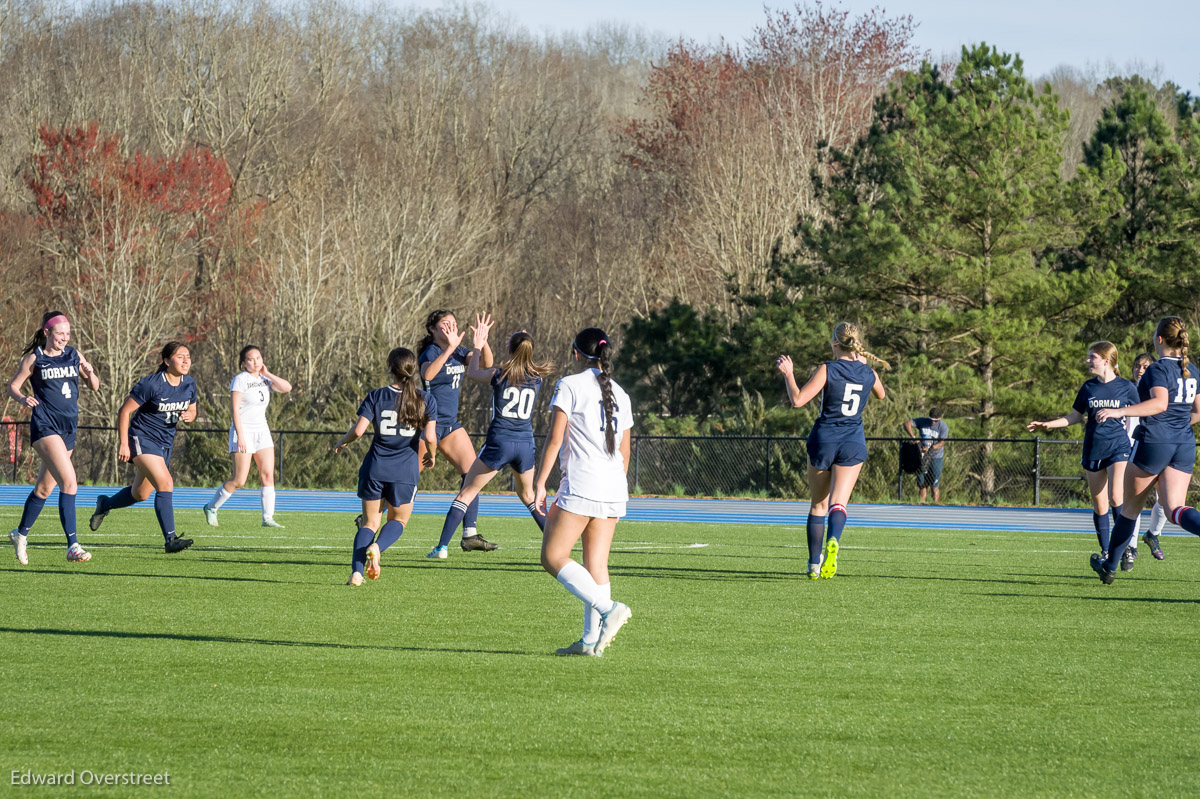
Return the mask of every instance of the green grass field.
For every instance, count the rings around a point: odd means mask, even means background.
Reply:
[[[18,567],[9,550],[0,557],[0,674],[7,695],[0,718],[1,795],[130,794],[170,789],[172,795],[565,796],[1200,796],[1196,629],[1200,620],[1200,543],[1190,538],[1164,538],[1168,560],[1156,563],[1144,551],[1135,571],[1105,588],[1086,567],[1090,536],[847,529],[835,580],[809,582],[801,529],[622,522],[612,563],[614,593],[635,615],[602,659],[555,657],[552,651],[578,638],[583,607],[537,565],[537,529],[527,520],[483,519],[480,530],[506,548],[425,561],[441,520],[418,515],[399,544],[384,555],[383,579],[356,589],[345,586],[352,526],[348,515],[283,513],[284,531],[263,531],[252,512],[223,511],[219,530],[204,527],[198,511],[180,511],[180,532],[197,538],[195,549],[167,557],[149,509],[114,513],[99,534],[80,535],[96,557],[88,564],[67,564],[54,514],[47,510],[30,540],[30,566]],[[170,773],[172,788],[12,787],[10,772],[61,773]],[[15,525],[18,508],[3,508],[5,530]]]

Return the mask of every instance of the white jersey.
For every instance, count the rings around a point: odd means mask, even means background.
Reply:
[[[239,411],[243,432],[268,430],[266,410],[270,400],[270,381],[264,377],[243,371],[234,377],[230,385],[230,392],[241,392]],[[231,432],[235,429],[231,422]]]
[[[560,460],[562,472],[559,493],[600,502],[627,502],[628,486],[623,460],[619,448],[623,436],[633,425],[631,402],[627,393],[613,381],[612,385],[615,407],[616,450],[610,456],[605,445],[605,424],[601,389],[597,379],[599,369],[592,369],[560,379],[551,401],[552,407],[562,409],[567,414],[567,427]]]
[[[1123,420],[1125,425],[1126,431],[1132,445],[1134,441],[1134,435],[1136,428],[1141,424],[1141,417],[1127,416]]]

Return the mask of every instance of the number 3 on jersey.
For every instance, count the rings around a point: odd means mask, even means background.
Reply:
[[[863,384],[846,383],[845,390],[841,407],[841,411],[844,416],[855,416],[861,407],[861,394],[864,388]]]
[[[381,412],[381,419],[379,429],[381,435],[389,436],[400,435],[406,437],[410,437],[416,434],[415,428],[402,428],[398,429],[398,414],[394,409]]]
[[[502,398],[506,401],[505,405],[501,408],[500,413],[504,418],[527,420],[531,418],[535,396],[535,390],[531,388],[519,389],[515,387],[509,387],[503,393]]]

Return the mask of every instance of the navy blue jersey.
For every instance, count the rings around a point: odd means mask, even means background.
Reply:
[[[498,368],[491,381],[493,393],[492,417],[488,432],[488,439],[497,441],[508,440],[533,440],[532,416],[537,396],[543,381],[539,376],[529,379],[519,386],[509,385]]]
[[[391,385],[373,391],[363,400],[358,411],[359,416],[370,420],[375,435],[364,461],[364,466],[370,478],[383,482],[415,483],[419,472],[418,448],[423,428],[419,427],[401,427],[396,406],[400,391]],[[425,404],[426,413],[430,419],[435,418],[438,404],[431,393],[417,391]]]
[[[826,362],[826,381],[822,394],[822,409],[814,427],[829,431],[838,430],[862,430],[862,412],[866,405],[876,378],[873,369],[863,362],[838,359]]]
[[[130,432],[169,449],[173,444],[178,421],[183,413],[197,401],[198,393],[195,382],[190,375],[182,375],[177,386],[171,385],[164,370],[144,377],[132,388],[129,395],[140,404],[130,420]]]
[[[456,421],[459,403],[461,385],[466,372],[469,350],[460,345],[449,357],[439,373],[433,379],[424,381],[425,390],[433,395],[438,414],[435,421],[442,423]],[[443,349],[436,344],[430,344],[419,354],[418,363],[423,377],[426,365],[433,362],[443,353]]]
[[[1104,384],[1097,376],[1085,381],[1078,392],[1072,408],[1077,412],[1086,416],[1083,456],[1084,461],[1107,456],[1108,452],[1128,449],[1129,438],[1122,420],[1113,418],[1100,424],[1095,417],[1099,410],[1121,408],[1136,404],[1140,401],[1138,391],[1131,381],[1118,377]]]
[[[1161,386],[1168,390],[1168,406],[1166,410],[1156,415],[1144,417],[1134,433],[1135,440],[1150,443],[1181,443],[1195,440],[1190,421],[1191,408],[1197,392],[1197,376],[1195,364],[1189,366],[1190,377],[1183,379],[1179,357],[1162,357],[1149,366],[1139,382],[1137,389],[1140,400],[1145,401],[1151,398],[1151,388]]]
[[[46,354],[40,346],[34,350],[35,358],[30,378],[33,394],[39,404],[32,409],[32,417],[36,426],[49,429],[74,425],[78,416],[79,367],[80,363],[79,355],[73,347],[67,346],[59,356],[53,357]]]

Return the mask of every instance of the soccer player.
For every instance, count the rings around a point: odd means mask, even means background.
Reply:
[[[1162,550],[1159,537],[1166,522],[1166,513],[1159,500],[1157,484],[1154,489],[1155,501],[1150,516],[1149,525],[1144,537],[1145,543],[1150,547],[1152,556],[1158,560],[1164,560],[1165,556]],[[1151,353],[1142,353],[1134,360],[1132,380],[1136,387],[1148,367],[1156,360]],[[1126,554],[1122,559],[1122,568],[1126,571],[1125,565],[1127,561],[1131,564],[1137,557],[1137,525],[1135,525],[1135,531]],[[1126,425],[1132,445],[1140,419],[1132,416],[1125,419]],[[1137,521],[1140,525],[1140,514]]]
[[[467,473],[476,460],[476,454],[469,435],[457,419],[462,380],[466,373],[470,350],[460,345],[466,333],[458,331],[456,319],[451,311],[442,309],[428,315],[425,326],[427,334],[419,345],[419,363],[425,390],[433,396],[437,410],[437,439],[440,450],[462,475],[462,484],[465,485]],[[477,533],[478,499],[477,495],[468,505],[463,521],[463,532],[460,544],[463,551],[493,551],[497,545],[484,539]],[[476,325],[472,327],[475,349],[479,350],[481,366],[486,369],[493,366],[493,354],[486,340],[492,322],[489,315],[476,315]]]
[[[540,528],[545,529],[545,518],[537,508],[533,486],[535,454],[532,420],[533,411],[543,378],[553,373],[555,367],[548,361],[535,361],[533,338],[524,330],[513,333],[508,342],[509,358],[498,368],[480,368],[478,347],[471,351],[466,375],[472,380],[490,383],[493,395],[492,418],[484,445],[467,475],[463,486],[447,514],[439,542],[429,554],[427,558],[444,559],[448,557],[448,545],[471,503],[502,467],[508,465],[519,478],[517,493]]]
[[[134,463],[137,473],[133,483],[112,496],[100,495],[90,521],[91,530],[96,531],[109,513],[147,499],[154,492],[154,508],[164,540],[165,553],[177,553],[193,545],[193,540],[176,536],[173,503],[173,477],[168,470],[178,422],[190,423],[196,418],[198,392],[194,380],[189,376],[191,357],[188,347],[177,341],[170,341],[162,348],[160,368],[134,385],[118,413],[118,461]]]
[[[1120,515],[1124,494],[1124,478],[1132,447],[1126,427],[1117,418],[1100,423],[1098,416],[1100,410],[1127,407],[1139,403],[1137,388],[1133,383],[1119,376],[1118,353],[1115,345],[1107,341],[1099,341],[1090,345],[1085,363],[1093,377],[1085,381],[1077,393],[1071,410],[1068,414],[1049,421],[1031,421],[1027,426],[1027,431],[1058,429],[1083,422],[1086,417],[1081,466],[1084,470],[1093,506],[1093,520],[1102,559],[1107,557],[1110,546],[1110,496],[1114,515]]]
[[[919,502],[925,503],[928,488],[932,488],[933,504],[940,502],[940,479],[943,470],[945,441],[949,435],[949,430],[938,409],[934,408],[929,410],[929,416],[906,420],[903,426],[909,436],[920,439],[920,444],[923,455],[921,467],[917,475],[917,482],[919,490]]]
[[[573,358],[585,369],[558,381],[551,403],[553,418],[535,485],[535,505],[547,514],[541,550],[541,566],[584,604],[583,634],[577,642],[556,651],[560,655],[600,656],[632,614],[628,605],[612,600],[608,561],[617,520],[626,514],[628,495],[627,475],[631,448],[629,433],[633,423],[631,403],[625,391],[612,380],[612,346],[603,330],[592,327],[578,332],[573,342]],[[561,451],[563,455],[560,484],[553,505],[547,509],[546,481]],[[582,565],[571,558],[572,549],[582,536]]]
[[[1135,431],[1135,448],[1125,475],[1125,502],[1113,530],[1107,559],[1093,553],[1088,563],[1106,585],[1113,583],[1119,562],[1135,530],[1135,521],[1156,481],[1170,520],[1189,532],[1200,535],[1200,512],[1184,504],[1196,458],[1196,440],[1191,425],[1200,420],[1200,399],[1197,395],[1197,380],[1188,364],[1189,335],[1182,318],[1169,316],[1160,320],[1155,330],[1154,347],[1159,359],[1149,366],[1138,383],[1139,403],[1123,408],[1101,409],[1097,415],[1099,422],[1131,416],[1141,417],[1142,421]]]
[[[232,455],[233,477],[221,486],[203,509],[207,524],[218,527],[217,511],[247,480],[252,462],[258,466],[261,487],[262,527],[282,528],[274,519],[275,494],[273,468],[274,464],[274,446],[266,416],[271,392],[288,393],[293,388],[288,381],[273,374],[267,369],[259,347],[250,345],[241,349],[239,361],[243,369],[230,383],[232,416],[229,438],[229,451]]]
[[[418,389],[418,362],[415,354],[407,348],[394,348],[386,360],[393,383],[370,392],[361,404],[355,425],[333,446],[334,453],[340,453],[348,444],[361,438],[370,426],[375,430],[373,440],[359,470],[358,496],[362,502],[362,523],[354,538],[351,575],[347,584],[354,586],[362,585],[364,574],[372,580],[380,578],[380,555],[400,538],[411,515],[420,469],[418,450],[422,435],[425,443],[424,464],[426,468],[433,467],[437,445],[436,428],[437,405],[432,395]],[[388,521],[380,528],[381,500],[386,504]]]
[[[32,445],[42,460],[42,467],[34,487],[26,499],[19,524],[9,535],[19,565],[28,565],[27,536],[54,487],[59,485],[59,517],[67,542],[67,561],[84,563],[93,557],[77,542],[76,504],[77,480],[72,460],[77,434],[79,377],[83,377],[92,391],[99,390],[99,379],[91,365],[76,349],[68,345],[71,337],[71,324],[61,311],[50,311],[44,315],[40,326],[25,349],[9,388],[9,396],[19,404],[31,409],[30,436]],[[20,391],[27,379],[31,383],[32,395],[26,396]]]
[[[861,332],[855,324],[843,321],[835,327],[830,343],[833,359],[822,364],[803,387],[798,387],[791,358],[785,354],[779,357],[775,365],[784,375],[793,408],[801,408],[821,392],[822,408],[806,442],[809,463],[810,509],[806,525],[809,554],[808,579],[831,578],[836,574],[839,543],[847,518],[846,506],[867,456],[866,440],[862,422],[862,413],[871,394],[881,399],[885,396],[885,389],[877,373],[866,361],[871,360],[888,370],[888,364],[866,350]],[[822,540],[825,535],[826,513],[828,517],[828,535],[822,554]]]

